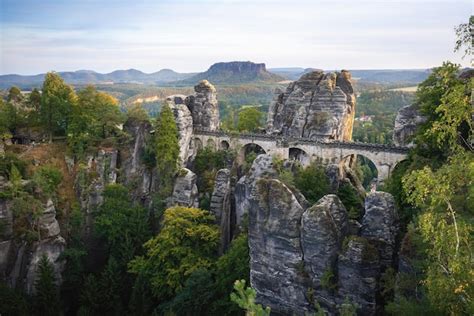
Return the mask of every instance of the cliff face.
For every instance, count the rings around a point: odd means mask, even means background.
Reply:
[[[267,133],[295,137],[302,137],[323,140],[337,140],[348,141],[352,139],[352,131],[355,112],[355,98],[351,82],[351,76],[349,72],[344,70],[340,73],[326,73],[316,70],[303,75],[300,79],[289,84],[285,91],[277,90],[269,109],[267,121]]]
[[[326,195],[309,208],[298,197],[299,193],[289,188],[276,178],[270,156],[260,155],[254,162],[248,175],[240,184],[242,193],[247,201],[249,220],[249,235],[251,282],[257,293],[257,302],[271,307],[276,314],[304,315],[315,311],[317,303],[330,315],[336,314],[346,299],[358,306],[358,313],[365,315],[375,315],[381,310],[383,303],[379,301],[380,277],[385,269],[394,264],[395,237],[398,232],[398,217],[391,194],[380,192],[369,193],[365,201],[365,214],[360,222],[349,220],[347,210],[336,195]]]

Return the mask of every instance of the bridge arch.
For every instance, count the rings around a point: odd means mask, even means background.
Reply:
[[[195,137],[193,141],[193,146],[196,150],[197,151],[203,149],[203,143],[201,139],[197,137]]]
[[[212,138],[208,138],[207,140],[206,147],[214,151],[215,150],[217,149],[215,140]]]
[[[300,162],[302,166],[306,166],[310,164],[311,160],[311,156],[304,150],[300,148],[296,147],[289,147],[288,152],[288,156],[290,160],[292,160]]]
[[[258,155],[267,153],[263,147],[258,144],[254,143],[248,143],[244,145],[240,148],[240,149],[237,156],[239,166],[240,165],[244,163],[244,162],[251,163],[250,159],[251,160],[253,161]]]
[[[222,140],[221,142],[220,140],[219,149],[224,150],[226,150],[230,148],[230,145],[228,141],[226,140]]]
[[[351,154],[346,156],[341,160],[340,164],[348,167],[355,171],[363,186],[367,190],[371,189],[376,187],[377,183],[381,182],[379,171],[380,166],[376,166],[378,165],[373,160],[366,156],[362,154]]]

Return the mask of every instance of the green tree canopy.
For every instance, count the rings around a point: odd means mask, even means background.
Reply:
[[[173,113],[169,106],[166,103],[162,108],[155,126],[155,149],[159,185],[159,193],[161,199],[165,199],[171,194],[173,181],[177,170],[179,152],[178,137],[178,131]]]
[[[262,112],[256,107],[244,107],[239,111],[238,115],[238,119],[237,128],[240,132],[244,131],[249,132],[254,132],[258,131],[258,129],[262,127],[263,112]]]
[[[219,240],[218,226],[214,225],[215,218],[206,211],[194,208],[174,207],[166,210],[163,216],[162,227],[158,235],[145,243],[146,255],[135,259],[129,265],[131,272],[143,275],[149,280],[153,295],[159,300],[163,301],[171,298],[183,288],[188,277],[194,272],[200,269],[209,269],[216,258]]]
[[[34,297],[35,313],[36,315],[55,316],[60,315],[60,310],[59,293],[57,288],[56,283],[53,266],[46,255],[43,255],[40,259],[38,266],[38,277],[35,283],[35,293]]]
[[[72,87],[66,84],[60,76],[52,71],[46,74],[42,90],[40,113],[42,120],[50,136],[50,142],[52,139],[53,134],[60,134],[64,135],[68,126],[73,105],[75,104],[77,98]]]

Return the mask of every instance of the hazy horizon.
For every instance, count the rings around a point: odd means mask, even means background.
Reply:
[[[441,65],[447,59],[465,66],[469,66],[469,58],[461,59],[462,53],[453,53],[455,39],[454,26],[467,22],[472,11],[471,1],[425,0],[386,1],[382,3],[373,0],[353,1],[298,1],[262,0],[143,1],[120,0],[116,1],[74,1],[63,2],[54,0],[36,1],[21,1],[1,0],[0,74],[34,75],[53,70],[60,72],[64,71],[91,70],[101,73],[108,73],[115,70],[134,69],[149,73],[168,68],[181,73],[206,71],[212,63],[230,61],[249,61],[266,64],[267,68],[286,68],[290,67],[357,70],[384,69],[426,69]]]

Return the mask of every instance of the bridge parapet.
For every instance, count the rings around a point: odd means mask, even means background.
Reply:
[[[213,131],[195,128],[194,131],[194,135],[202,135],[218,137],[223,137],[245,139],[267,141],[272,141],[280,143],[287,143],[293,145],[300,144],[315,145],[332,148],[343,148],[352,149],[371,150],[407,154],[410,148],[386,144],[381,144],[358,142],[325,141],[307,138],[296,138],[265,134],[261,133],[230,133],[222,131]]]

